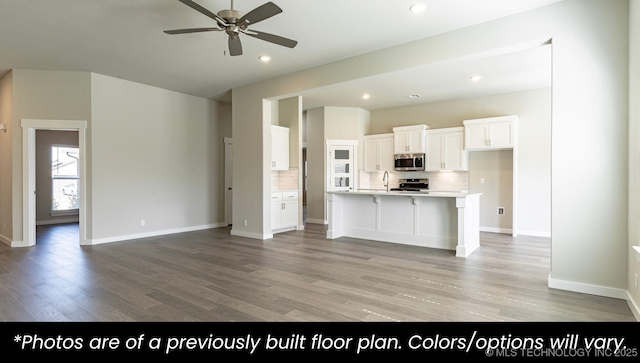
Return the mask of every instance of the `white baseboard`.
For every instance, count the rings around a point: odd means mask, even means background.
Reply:
[[[634,316],[636,320],[636,321],[640,321],[640,308],[632,297],[630,293],[627,292],[627,301],[628,305]]]
[[[76,216],[77,217],[63,218],[51,220],[44,220],[36,221],[36,225],[52,225],[57,224],[74,223],[79,222],[79,218]]]
[[[273,238],[273,234],[272,233],[268,234],[264,234],[249,232],[237,230],[232,229],[230,233],[231,235],[250,238],[264,240]]]
[[[519,235],[522,235],[536,237],[542,237],[549,238],[551,237],[551,233],[547,231],[531,231],[523,230],[519,229],[518,232]]]
[[[622,289],[576,282],[552,278],[550,273],[548,280],[548,286],[551,288],[582,293],[625,300],[629,299],[627,290]]]
[[[503,234],[512,234],[513,230],[512,229],[500,228],[490,227],[486,227],[480,226],[479,229],[482,232],[498,233]]]
[[[4,243],[9,246],[11,246],[11,240],[3,235],[0,235],[0,241]]]
[[[307,218],[305,221],[306,223],[315,224],[320,224],[327,225],[328,223],[328,221],[327,220],[315,219],[311,219]]]
[[[159,236],[180,233],[223,227],[228,225],[222,221],[218,223],[174,229],[168,230],[163,230],[144,233],[111,237],[95,239],[88,241],[87,245],[96,245],[106,243],[117,242],[138,239]]]
[[[17,247],[15,248],[26,247],[31,247],[24,241],[11,241],[10,245],[12,248]]]

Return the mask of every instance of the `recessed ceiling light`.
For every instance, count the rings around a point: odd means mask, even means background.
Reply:
[[[365,100],[370,98],[370,95],[368,94],[363,94],[362,96],[363,100],[364,98]]]
[[[423,3],[418,3],[414,4],[409,8],[411,12],[416,13],[420,13],[426,10],[427,9],[427,5]]]
[[[419,98],[422,96],[419,94],[411,94],[407,96],[408,98],[417,99],[415,98]]]
[[[474,81],[478,81],[483,77],[479,75],[474,75],[469,77],[470,80],[476,82]]]
[[[264,55],[262,56],[260,56],[259,59],[263,62],[269,62],[271,58],[270,56]]]

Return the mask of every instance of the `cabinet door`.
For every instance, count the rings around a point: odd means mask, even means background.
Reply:
[[[394,135],[394,153],[397,154],[409,153],[408,132],[407,132],[401,131],[403,132],[395,132]]]
[[[379,171],[393,171],[395,162],[394,159],[394,148],[393,137],[388,137],[390,138],[380,139],[378,143],[377,156],[378,154],[378,163],[380,167]]]
[[[488,144],[488,125],[471,125],[469,126],[465,126],[466,140],[466,148],[471,149],[486,148]]]
[[[283,204],[282,200],[277,202],[272,202],[271,205],[271,228],[272,230],[277,229],[282,227],[282,212]]]
[[[453,133],[443,136],[444,143],[443,148],[444,157],[443,158],[443,169],[450,170],[467,170],[467,153],[464,149],[464,135],[461,131],[456,133]]]
[[[489,140],[489,146],[493,148],[508,148],[514,146],[513,138],[514,134],[513,129],[513,123],[497,123],[490,126],[489,133],[490,133]]]
[[[288,227],[297,226],[298,216],[298,204],[297,200],[287,200],[282,203],[283,207],[281,215],[281,227]]]
[[[373,139],[364,141],[364,172],[372,172],[379,171],[380,167],[378,151],[378,141]]]
[[[354,164],[354,145],[335,145],[330,146],[329,155],[329,180],[328,190],[333,191],[349,191],[353,190],[355,177]]]
[[[427,145],[426,160],[427,158],[426,169],[428,171],[437,171],[442,169],[443,157],[443,137],[440,135],[427,136]]]
[[[410,131],[407,136],[408,140],[408,153],[425,153],[425,135],[424,131]]]
[[[281,127],[272,127],[272,133],[271,131],[272,139],[272,159],[271,170],[289,170],[289,134],[288,129]]]

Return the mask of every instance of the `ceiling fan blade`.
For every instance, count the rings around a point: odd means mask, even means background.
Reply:
[[[248,26],[269,18],[278,14],[282,12],[282,9],[272,2],[268,2],[252,10],[243,16],[239,19],[238,24],[246,28]]]
[[[276,44],[290,48],[294,48],[298,43],[297,41],[286,38],[280,36],[254,30],[250,30],[243,33],[246,35]]]
[[[231,56],[235,56],[242,55],[242,46],[240,38],[238,33],[233,33],[229,35],[228,43],[229,49],[229,51]]]
[[[208,10],[200,5],[196,3],[191,0],[178,0],[181,2],[186,5],[203,14],[217,21],[226,26],[227,24],[225,20],[216,14]]]
[[[190,29],[183,29],[169,30],[165,30],[164,33],[172,35],[178,34],[195,33],[199,32],[218,31],[222,31],[222,29],[216,28],[192,28]]]

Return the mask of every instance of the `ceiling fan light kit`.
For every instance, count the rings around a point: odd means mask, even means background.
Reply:
[[[290,48],[294,48],[297,44],[297,41],[286,38],[276,35],[250,29],[249,26],[272,17],[282,12],[282,9],[272,2],[268,2],[252,10],[245,14],[234,9],[233,4],[233,0],[231,0],[231,9],[224,9],[214,13],[191,0],[179,0],[180,2],[205,15],[216,21],[218,27],[196,28],[169,30],[165,30],[164,32],[171,35],[192,33],[214,31],[224,31],[228,36],[228,41],[229,55],[234,56],[243,55],[240,33],[268,42]]]

